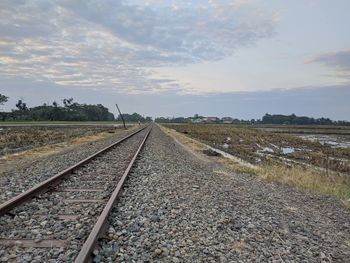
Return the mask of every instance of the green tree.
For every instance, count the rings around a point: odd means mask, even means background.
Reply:
[[[21,100],[20,99],[16,105],[16,107],[17,107],[19,111],[27,111],[28,109],[26,103],[25,103]]]
[[[62,100],[64,106],[60,106],[55,100],[52,104],[44,103],[43,105],[30,108],[27,107],[26,103],[21,100],[20,99],[16,105],[17,109],[7,113],[5,112],[0,113],[0,118],[13,120],[15,119],[20,120],[28,120],[43,121],[47,120],[52,121],[114,121],[114,116],[107,108],[100,104],[95,105],[89,104],[80,104],[73,101],[73,98],[72,98]]]
[[[21,100],[17,100],[19,101],[14,105],[16,106],[18,110],[14,110],[12,111],[12,115],[14,119],[26,120],[30,119],[30,112],[26,104],[26,103]]]
[[[8,97],[4,95],[0,94],[0,105],[2,105],[8,101]],[[2,121],[5,121],[7,114],[6,112],[0,112],[0,117]]]
[[[6,102],[7,102],[9,97],[8,97],[4,95],[0,94],[0,105],[2,105]]]

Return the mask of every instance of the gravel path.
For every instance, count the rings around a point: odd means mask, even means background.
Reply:
[[[14,167],[5,173],[0,175],[0,203],[1,203],[24,191],[29,189],[38,183],[43,181],[83,159],[123,137],[132,132],[132,130],[126,132],[117,131],[117,133],[105,139],[73,147],[69,147],[63,150],[62,152],[45,157],[34,160],[26,160],[17,162],[15,167]]]
[[[125,170],[147,131],[145,129],[106,153],[94,159],[77,170],[63,181],[53,192],[51,191],[41,195],[31,202],[18,207],[11,211],[16,216],[12,217],[7,215],[1,217],[0,226],[0,256],[0,262],[72,262],[79,251],[82,244],[89,234],[104,206]],[[23,239],[28,239],[33,241],[40,246],[43,242],[54,240],[55,242],[60,241],[64,242],[63,247],[36,248],[26,248]],[[6,239],[19,240],[13,245],[6,245],[2,243],[2,239]]]
[[[122,262],[350,262],[350,212],[335,200],[330,198],[306,194],[286,186],[264,183],[254,176],[233,174],[225,171],[223,167],[203,162],[189,153],[162,132],[158,127],[154,127],[137,164],[127,183],[126,187],[110,218],[111,225],[108,231],[108,237],[100,242],[102,249],[95,251],[95,262],[112,262],[116,260]]]

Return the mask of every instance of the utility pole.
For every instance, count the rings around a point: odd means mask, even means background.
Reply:
[[[117,104],[116,103],[117,110],[118,108],[119,115],[120,115],[123,122],[124,129],[126,129],[126,127],[124,119],[122,114]]]

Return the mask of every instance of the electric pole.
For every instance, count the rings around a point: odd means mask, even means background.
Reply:
[[[122,114],[117,104],[116,105],[116,106],[118,110],[119,114],[121,117],[123,124],[125,130],[126,128],[126,127],[124,119]]]

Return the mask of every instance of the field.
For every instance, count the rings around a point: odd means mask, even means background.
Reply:
[[[15,153],[26,150],[46,145],[64,142],[82,137],[95,135],[102,133],[113,133],[116,128],[121,128],[120,126],[116,127],[91,125],[92,126],[74,126],[70,125],[48,126],[37,126],[0,126],[0,156],[8,154]]]
[[[112,121],[1,121],[0,123],[0,127],[4,127],[11,126],[9,127],[16,126],[108,126],[119,125],[123,125],[122,122]],[[127,123],[127,125],[129,124],[131,123]]]
[[[266,179],[277,181],[300,186],[303,188],[311,188],[319,192],[334,194],[340,197],[350,197],[350,127],[343,127],[281,126],[245,126],[205,124],[169,124],[164,126],[175,130],[210,146],[228,153],[245,161],[259,168],[259,172],[255,171],[250,171],[260,175]],[[319,189],[318,183],[324,183],[325,190]],[[336,185],[337,190],[332,187]]]

